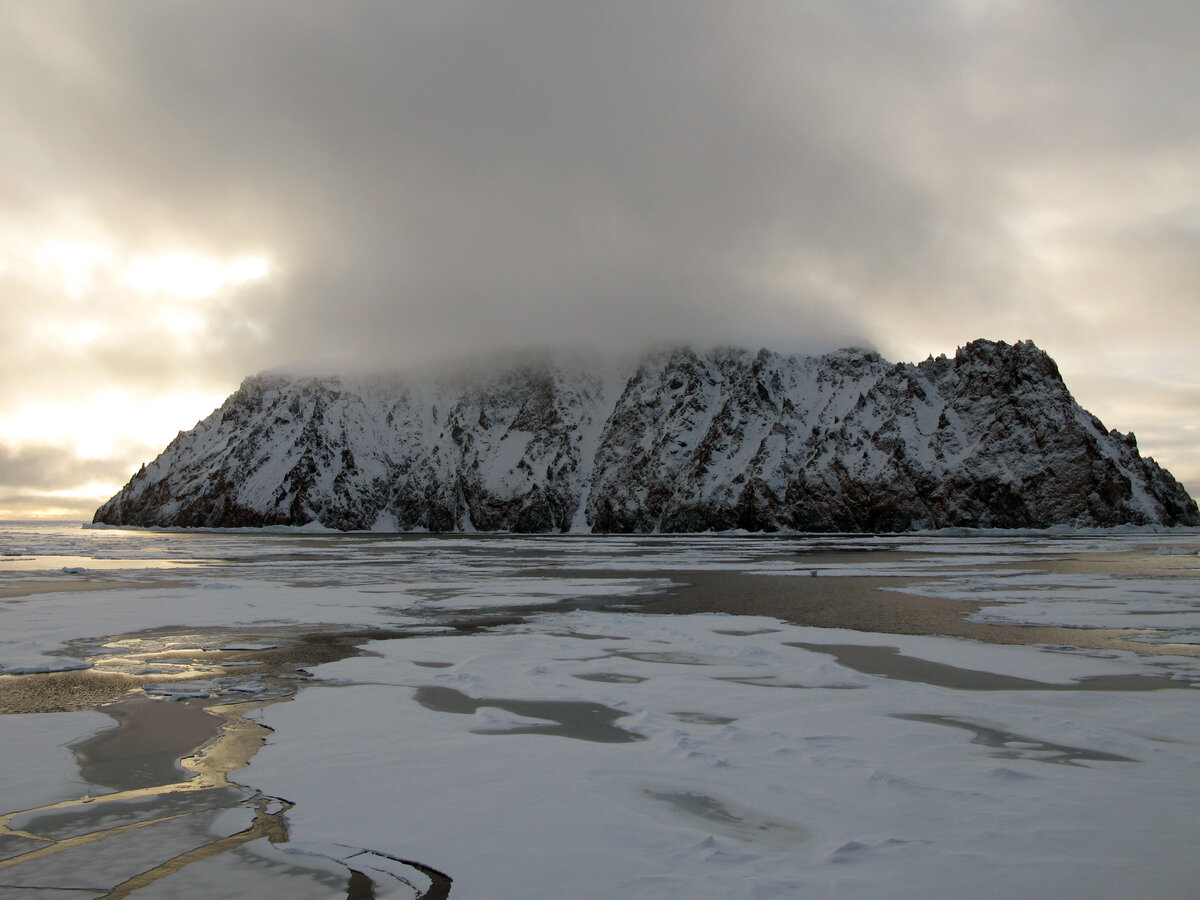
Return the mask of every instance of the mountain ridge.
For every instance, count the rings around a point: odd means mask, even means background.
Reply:
[[[922,363],[890,363],[872,349],[849,348],[820,356],[786,356],[766,350],[672,348],[649,353],[623,371],[541,358],[470,375],[339,377],[251,375],[219,409],[177,438],[95,514],[95,523],[181,527],[253,527],[317,523],[337,530],[574,532],[819,531],[894,531],[946,527],[1018,527],[1200,524],[1195,501],[1154,459],[1140,457],[1134,435],[1109,431],[1071,397],[1053,360],[1030,341],[1009,344],[981,339]]]

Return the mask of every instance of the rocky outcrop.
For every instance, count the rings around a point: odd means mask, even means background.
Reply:
[[[700,353],[685,348],[650,355],[630,372],[550,363],[512,365],[479,377],[350,380],[262,375],[247,379],[220,409],[176,440],[95,513],[98,524],[225,527],[317,524],[340,530],[683,532],[718,530],[894,531],[955,526],[1013,528],[1059,525],[1200,524],[1196,504],[1166,470],[1139,454],[1134,436],[1110,431],[1072,399],[1052,359],[1032,344],[981,341],[918,364],[891,364],[872,351],[851,349],[813,358],[724,349]]]

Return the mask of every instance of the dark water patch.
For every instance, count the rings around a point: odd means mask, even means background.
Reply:
[[[701,712],[685,711],[679,711],[669,713],[681,721],[691,724],[714,725],[725,725],[736,721],[736,718],[710,714]]]
[[[807,684],[783,681],[779,676],[769,675],[770,676],[718,677],[712,680],[716,680],[753,686],[812,690],[823,689],[840,690],[865,688],[867,685],[851,684]]]
[[[350,868],[350,875],[347,886],[346,900],[375,900],[374,882],[362,872]]]
[[[899,550],[894,546],[871,546],[862,541],[843,545],[833,544],[814,545],[800,548],[794,551],[794,556],[803,557],[806,563],[828,563],[833,564],[860,562],[864,556],[872,555],[872,562],[876,562],[882,554],[891,558],[887,561],[901,562],[938,557],[938,553],[932,548],[925,552],[918,553],[908,550]]]
[[[506,729],[488,730],[487,734],[537,734],[554,735],[601,743],[619,743],[645,740],[644,736],[618,727],[612,723],[628,714],[604,705],[587,701],[552,701],[493,698],[474,699],[455,689],[442,686],[423,686],[416,689],[415,699],[425,708],[438,712],[473,715],[478,709],[487,707],[500,709],[522,717],[546,720],[555,724],[518,726]]]
[[[898,648],[889,646],[829,645],[787,641],[786,645],[833,656],[839,664],[864,674],[960,690],[1005,691],[1012,690],[1061,691],[1091,690],[1096,691],[1136,692],[1188,688],[1190,683],[1163,676],[1129,674],[1090,676],[1066,683],[1054,683],[964,668],[903,655]]]
[[[498,628],[525,625],[528,621],[526,615],[500,611],[496,612],[481,613],[469,618],[460,617],[440,623],[443,627],[463,635],[479,634]]]
[[[676,651],[626,651],[609,648],[603,656],[580,658],[571,661],[584,662],[620,658],[649,663],[675,665],[704,666],[736,665],[743,664],[739,661],[724,658],[700,655]]]
[[[186,701],[151,700],[137,696],[98,709],[117,720],[117,727],[100,733],[73,746],[83,779],[89,784],[124,791],[175,783],[188,777],[178,762],[215,738],[224,723],[219,717],[205,712],[202,706]]]
[[[430,881],[430,887],[414,900],[448,900],[453,879],[442,871],[415,860],[401,858],[375,850],[364,850],[343,859],[343,864],[353,860],[356,865],[371,869],[375,873],[401,882],[410,888],[417,890],[410,877],[396,871],[396,864],[415,870],[425,876]],[[373,881],[360,871],[351,868],[351,877],[346,900],[371,900],[375,895]]]
[[[616,636],[575,632],[547,632],[548,635],[558,637],[576,638],[576,639],[593,641],[594,640],[610,640],[614,641],[627,640],[630,638],[623,636]]]
[[[782,629],[772,628],[761,628],[749,630],[729,629],[714,629],[714,633],[727,636],[735,636],[739,637],[760,635],[773,633],[777,633]]]
[[[583,680],[606,683],[632,684],[646,682],[647,678],[639,676],[617,673],[586,673],[582,674],[575,674],[573,677]]]
[[[992,756],[1008,759],[1025,759],[1063,765],[1079,765],[1081,761],[1110,762],[1139,762],[1134,759],[1116,754],[1047,742],[954,716],[927,714],[892,714],[892,718],[940,725],[969,731],[975,735],[970,742],[996,749]]]
[[[418,666],[430,668],[448,668],[453,666],[454,664],[449,662],[427,661],[419,661],[413,660],[413,664]]]

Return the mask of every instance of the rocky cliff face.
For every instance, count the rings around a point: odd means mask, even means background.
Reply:
[[[726,349],[699,353],[685,349],[649,355],[630,373],[548,364],[511,366],[483,377],[421,380],[251,377],[216,412],[177,439],[96,512],[96,523],[220,527],[318,524],[340,530],[680,532],[715,530],[891,531],[952,526],[1018,527],[1200,524],[1196,504],[1166,470],[1138,454],[1135,437],[1110,431],[1072,399],[1052,359],[1030,343],[1008,344],[977,340],[948,357],[891,365],[874,352],[851,349],[816,358]]]

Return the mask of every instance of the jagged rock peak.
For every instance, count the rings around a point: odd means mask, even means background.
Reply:
[[[546,355],[428,376],[300,377],[268,372],[247,378],[221,408],[177,438],[95,514],[96,523],[218,528],[314,524],[344,530],[677,532],[719,530],[889,531],[944,527],[1018,527],[1200,524],[1196,503],[1165,469],[1139,455],[1135,437],[1107,429],[1072,399],[1053,360],[1033,344],[975,340],[947,356],[893,365],[869,348],[849,348],[821,356],[784,356],[768,350],[664,348],[624,365]]]

